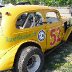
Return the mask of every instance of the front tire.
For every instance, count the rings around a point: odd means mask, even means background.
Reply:
[[[14,72],[40,72],[41,68],[42,69],[44,62],[44,58],[43,54],[39,48],[32,46],[28,46],[30,47],[27,47],[20,51],[20,56],[19,54],[18,59],[16,63],[15,64]]]

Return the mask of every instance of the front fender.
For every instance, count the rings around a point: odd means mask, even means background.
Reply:
[[[65,34],[64,35],[63,41],[67,41],[68,38],[72,32],[72,26],[67,29]]]

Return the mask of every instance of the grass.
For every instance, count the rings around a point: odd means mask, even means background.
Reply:
[[[54,51],[50,54],[47,56],[45,56],[45,62],[42,72],[72,72],[72,43],[71,42],[67,42],[69,43],[66,43],[61,46]]]
[[[66,43],[61,46],[55,50],[50,54],[45,56],[45,62],[44,66],[42,70],[42,72],[72,72],[72,43],[71,42],[67,42],[69,43]],[[12,72],[10,71],[4,71],[7,72]]]

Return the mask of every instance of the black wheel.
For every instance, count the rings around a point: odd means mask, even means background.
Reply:
[[[19,54],[18,58],[16,64],[15,62],[14,72],[40,72],[40,70],[41,70],[44,63],[44,58],[43,54],[39,48],[32,46],[28,46],[30,47],[27,47],[22,50],[21,51]]]

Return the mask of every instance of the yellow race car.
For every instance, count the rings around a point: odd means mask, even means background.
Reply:
[[[63,22],[62,18],[61,18],[60,14],[57,10],[48,8],[48,6],[32,5],[14,5],[16,6],[4,7],[0,8],[0,71],[2,71],[6,70],[11,69],[13,68],[14,72],[39,72],[42,68],[44,61],[44,55],[43,55],[47,50],[51,49],[56,46],[60,44],[63,41],[67,41],[67,40],[69,37],[72,31],[72,27],[67,26],[67,24]]]

